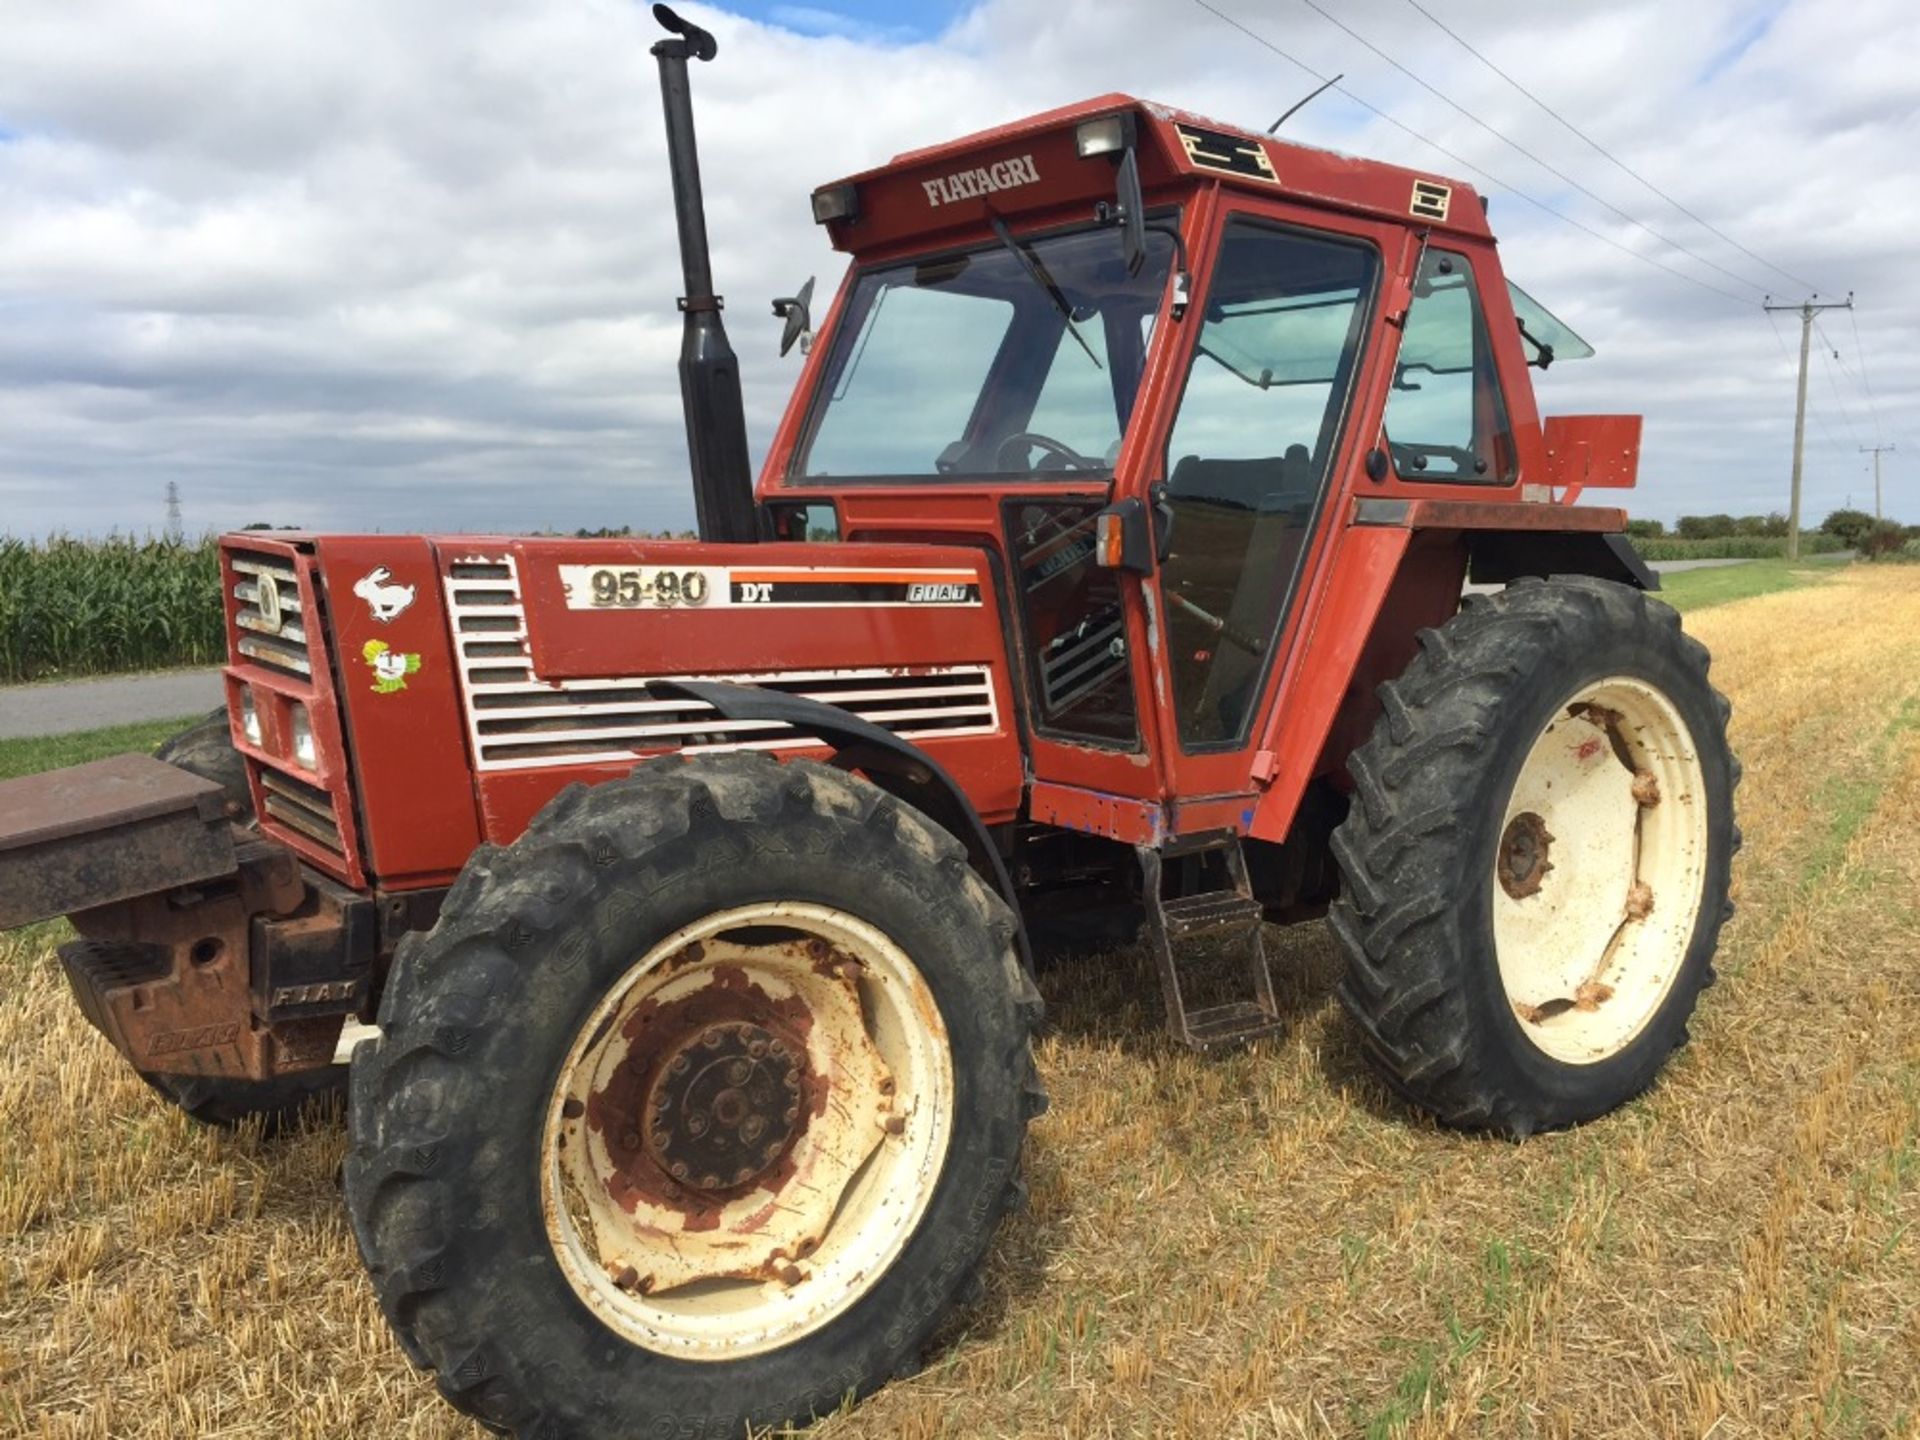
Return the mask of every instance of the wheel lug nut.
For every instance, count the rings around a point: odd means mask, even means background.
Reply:
[[[670,1173],[677,1179],[684,1181],[688,1178],[689,1172],[688,1166],[683,1161],[674,1161],[670,1167]]]
[[[585,1114],[586,1107],[578,1098],[569,1096],[563,1103],[562,1112],[564,1118],[569,1120],[578,1119]]]

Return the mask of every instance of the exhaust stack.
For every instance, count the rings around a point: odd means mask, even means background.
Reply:
[[[744,543],[759,539],[737,360],[721,320],[722,298],[714,293],[689,85],[688,58],[711,62],[718,50],[712,34],[680,17],[665,4],[653,5],[654,17],[678,38],[657,41],[650,52],[658,59],[685,291],[678,303],[685,317],[680,373],[699,534],[702,541]]]

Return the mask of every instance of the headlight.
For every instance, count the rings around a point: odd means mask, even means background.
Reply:
[[[1133,139],[1132,114],[1119,114],[1084,122],[1076,127],[1075,136],[1077,153],[1080,159],[1122,151]]]
[[[857,190],[850,183],[837,186],[827,187],[813,192],[811,199],[813,217],[816,223],[824,224],[833,221],[853,218],[858,212]]]
[[[262,745],[262,731],[251,688],[243,685],[240,690],[240,714],[242,731],[249,742],[256,746]]]
[[[317,768],[315,745],[307,707],[301,702],[292,702],[289,707],[289,729],[293,759],[310,771]]]

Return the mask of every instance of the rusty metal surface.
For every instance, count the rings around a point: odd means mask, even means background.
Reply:
[[[620,1288],[645,1294],[727,1277],[769,1277],[792,1285],[827,1229],[841,1194],[873,1148],[891,1133],[894,1081],[865,1030],[858,986],[859,960],[813,936],[748,947],[716,938],[692,943],[658,967],[594,1039],[566,1081],[559,1145],[569,1176],[564,1204],[591,1237],[599,1262]]]
[[[331,1062],[335,1039],[352,1003],[340,1004],[332,1014],[316,1014],[314,1006],[271,1024],[258,1013],[251,981],[250,947],[261,918],[295,917],[308,933],[329,930],[343,940],[347,916],[328,891],[313,888],[292,852],[273,842],[240,832],[233,872],[209,883],[152,893],[79,912],[72,919],[82,938],[61,948],[62,962],[83,1014],[139,1069],[150,1073],[260,1079]]]
[[[0,929],[232,874],[237,863],[220,785],[148,756],[131,754],[0,783]]]
[[[1514,815],[1500,841],[1496,870],[1499,882],[1507,894],[1514,899],[1522,899],[1539,892],[1554,866],[1549,857],[1553,838],[1540,815],[1529,811]]]

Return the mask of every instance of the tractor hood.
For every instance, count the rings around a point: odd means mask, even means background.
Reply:
[[[262,826],[321,869],[347,880],[419,885],[452,876],[477,842],[508,843],[566,782],[612,779],[650,756],[722,749],[806,750],[818,742],[781,722],[727,719],[676,686],[685,680],[733,682],[831,705],[922,748],[959,780],[988,823],[1009,818],[1020,807],[1022,776],[1005,644],[986,556],[977,548],[905,544],[709,543],[632,539],[346,536],[248,532],[222,540],[232,660],[226,671],[238,743],[249,759]]]

